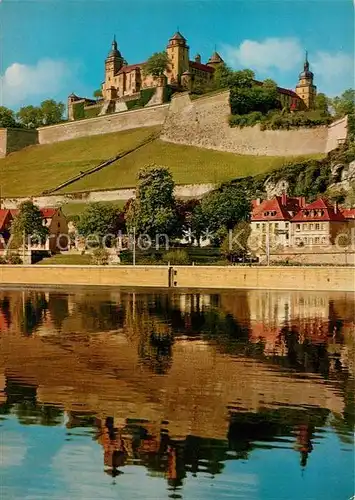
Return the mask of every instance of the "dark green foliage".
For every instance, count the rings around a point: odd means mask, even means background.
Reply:
[[[348,114],[353,114],[355,111],[355,89],[348,89],[341,95],[329,100],[330,105],[333,109],[337,118],[343,117]]]
[[[82,102],[79,102],[73,103],[73,116],[74,120],[78,120],[86,118],[85,117],[84,104],[83,100]]]
[[[87,118],[92,118],[97,117],[101,109],[100,106],[96,106],[92,106],[85,108],[84,109],[84,117]]]
[[[61,102],[57,102],[52,99],[48,99],[41,103],[41,110],[43,118],[43,125],[50,125],[59,123],[63,120],[63,116],[65,108],[64,104]]]
[[[122,217],[121,212],[116,207],[107,205],[103,203],[91,203],[81,216],[77,228],[80,235],[87,237],[91,235],[97,236],[100,240],[100,244],[102,243],[102,239],[107,235],[111,234],[116,236],[119,229],[123,228]],[[109,244],[112,239],[107,239],[106,243]]]
[[[246,86],[242,87],[232,86],[230,92],[230,101],[231,111],[233,115],[240,115],[247,114],[254,111],[257,111],[265,114],[271,110],[277,109],[281,109],[281,104],[278,97],[276,86],[267,85],[261,86],[252,85],[250,88]]]
[[[3,106],[0,106],[0,127],[7,128],[18,128],[22,126],[17,122],[16,123],[15,115],[13,111]]]
[[[141,107],[144,107],[149,101],[155,93],[156,92],[156,88],[154,87],[152,88],[142,89],[140,93],[140,99],[139,99],[137,104]]]
[[[151,75],[154,77],[158,77],[163,75],[167,69],[169,64],[169,60],[166,52],[164,51],[155,53],[148,59],[143,68],[143,73],[146,75]]]
[[[36,107],[29,105],[30,106],[25,106],[21,108],[16,115],[18,120],[27,128],[37,128],[43,124],[43,116],[42,111],[40,107]]]
[[[102,97],[102,90],[100,89],[96,89],[93,93],[93,97],[97,99],[103,98]]]
[[[163,94],[163,101],[164,103],[172,101],[171,100],[171,98],[174,92],[173,88],[169,85],[168,85],[164,87]]]
[[[131,233],[135,230],[136,234],[147,234],[154,239],[157,234],[164,234],[168,236],[176,235],[179,231],[176,204],[173,191],[175,185],[171,173],[167,168],[155,165],[151,165],[140,170],[138,177],[138,182],[136,194],[136,199],[131,202],[128,208],[126,219],[128,227]]]
[[[162,258],[162,261],[166,264],[170,263],[172,265],[188,265],[190,264],[190,260],[189,255],[187,251],[182,249],[174,249],[176,250],[171,250],[165,253]]]
[[[230,115],[229,122],[231,127],[237,127],[253,126],[259,122],[261,130],[271,129],[272,130],[282,129],[286,130],[304,127],[310,128],[328,124],[331,123],[332,119],[329,115],[324,115],[319,111],[314,110],[310,111],[299,111],[291,113],[283,111],[271,111],[265,115],[260,112],[254,111],[247,114],[238,115]]]
[[[239,179],[226,183],[221,186],[222,191],[226,186],[235,186],[244,191],[249,199],[265,196],[264,185],[266,181],[276,184],[279,180],[286,180],[289,186],[288,191],[289,196],[305,196],[308,200],[312,200],[322,195],[326,194],[328,188],[334,181],[331,174],[331,165],[338,163],[349,163],[355,159],[355,148],[350,145],[346,145],[330,153],[322,160],[310,160],[297,163],[290,163],[270,173],[262,174],[252,177],[247,177]]]
[[[12,223],[11,228],[11,234],[13,237],[13,242],[14,246],[22,244],[24,235],[26,237],[32,236],[37,239],[38,238],[43,242],[48,234],[48,228],[43,225],[43,221],[40,209],[30,201],[24,201],[19,207],[19,211]]]

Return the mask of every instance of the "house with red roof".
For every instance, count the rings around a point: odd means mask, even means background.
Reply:
[[[251,225],[251,233],[250,241],[253,246],[265,247],[268,238],[271,247],[278,246],[289,246],[290,242],[291,220],[299,211],[301,207],[305,205],[305,198],[288,197],[284,192],[282,196],[277,196],[272,199],[263,201],[259,200],[253,200],[252,204]]]
[[[58,208],[40,208],[43,220],[43,224],[49,229],[49,235],[45,244],[41,249],[49,250],[53,252],[63,249],[65,249],[68,244],[68,222],[60,207]],[[10,230],[12,221],[18,214],[19,210],[15,209],[0,209],[0,249],[4,249],[10,237]]]
[[[337,206],[337,204],[333,205],[324,198],[320,198],[315,201],[302,207],[298,213],[291,219],[291,246],[300,247],[323,246],[334,245],[338,234],[347,231],[348,226],[348,222],[342,211]]]

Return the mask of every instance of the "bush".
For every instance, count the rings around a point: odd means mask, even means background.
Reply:
[[[8,263],[7,262],[5,259],[6,258],[0,257],[0,265],[4,265]]]
[[[177,250],[171,250],[165,253],[165,254],[162,259],[164,263],[168,264],[169,263],[173,265],[189,265],[190,263],[190,259],[188,254],[186,250],[179,249]]]
[[[11,265],[21,265],[23,262],[21,258],[16,254],[10,254],[7,258],[7,263]]]
[[[93,251],[92,258],[92,263],[95,265],[107,265],[108,261],[109,255],[106,249],[102,248],[97,248]]]

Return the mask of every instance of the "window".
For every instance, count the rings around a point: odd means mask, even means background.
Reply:
[[[296,231],[300,231],[301,227],[300,224],[296,224]]]
[[[321,238],[317,237],[315,239],[315,244],[319,245],[318,244],[320,243],[320,239]]]
[[[260,229],[260,225],[258,222],[256,225],[256,229]]]
[[[289,227],[289,223],[285,223],[285,228],[288,229]]]
[[[309,225],[309,230],[313,230],[313,225],[311,222]]]
[[[315,229],[318,230],[320,229],[320,224],[318,223],[315,224]]]
[[[304,224],[304,230],[308,230],[308,224]]]
[[[262,231],[265,232],[266,230],[266,225],[264,222],[262,225]]]
[[[277,223],[275,223],[275,229],[277,230],[279,228],[279,224]]]

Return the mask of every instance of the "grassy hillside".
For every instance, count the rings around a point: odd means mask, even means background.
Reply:
[[[169,167],[174,177],[177,184],[201,183],[219,183],[233,179],[263,173],[279,168],[287,162],[294,161],[294,157],[243,156],[189,146],[168,143],[157,139],[98,172],[89,175],[64,188],[61,192],[74,192],[86,190],[106,189],[135,186],[138,170],[147,164],[155,163]],[[32,146],[0,160],[0,184],[2,188],[2,196],[8,197],[13,196],[40,195],[44,190],[50,189],[78,174],[121,152],[132,149],[159,132],[159,127],[149,127],[121,132],[76,139],[49,145]]]
[[[148,127],[126,131],[76,139],[45,145],[32,146],[12,154],[5,158],[0,160],[0,183],[2,187],[2,196],[8,197],[13,196],[38,195],[45,190],[56,186],[82,171],[93,167],[103,161],[120,153],[135,147],[152,135],[159,132],[160,127]]]

